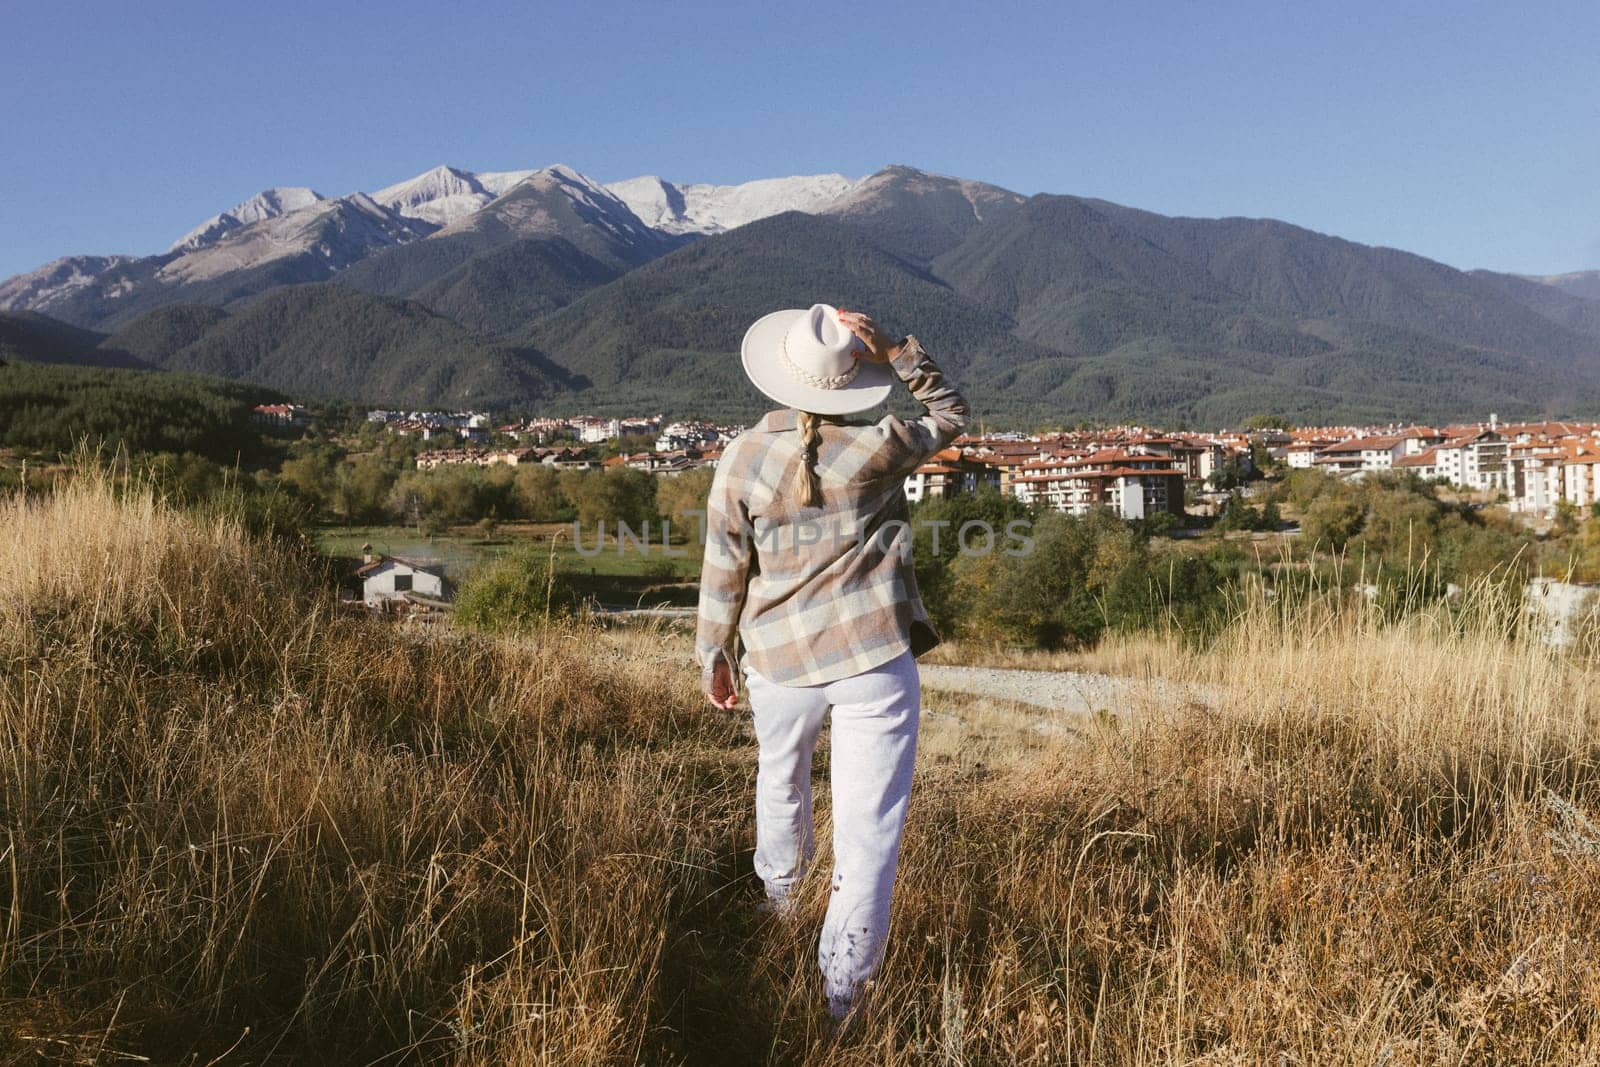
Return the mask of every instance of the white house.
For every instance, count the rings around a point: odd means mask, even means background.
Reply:
[[[1308,441],[1292,443],[1284,448],[1282,458],[1288,468],[1295,469],[1308,469],[1313,467],[1317,455],[1327,444],[1326,442]]]
[[[1314,460],[1315,465],[1339,473],[1390,470],[1397,459],[1405,454],[1405,438],[1398,436],[1372,436],[1350,439],[1322,449]]]
[[[403,603],[416,604],[429,602],[442,603],[448,599],[449,588],[440,564],[367,553],[365,563],[354,573],[362,581],[363,601],[367,607],[382,610],[391,605]]]

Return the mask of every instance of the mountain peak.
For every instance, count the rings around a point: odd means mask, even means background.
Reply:
[[[899,164],[887,166],[856,183],[847,193],[824,207],[822,212],[848,221],[873,233],[883,246],[924,264],[957,245],[972,229],[1010,213],[1026,201],[1020,194],[986,183],[946,176]]]
[[[442,226],[478,210],[496,195],[485,187],[472,172],[442,164],[412,178],[379,190],[371,196],[375,202],[404,216]]]
[[[169,252],[189,251],[205,247],[215,243],[228,233],[247,225],[302,209],[325,199],[321,194],[307,187],[286,186],[269,188],[217,215],[212,216],[181,237],[169,248]]]
[[[857,183],[840,173],[755,180],[735,185],[691,184],[677,185],[651,174],[606,185],[606,189],[624,201],[648,226],[674,234],[722,232],[757,220],[790,211],[814,213],[848,193]]]

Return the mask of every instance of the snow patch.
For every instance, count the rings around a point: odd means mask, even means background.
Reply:
[[[840,174],[828,174],[756,180],[736,185],[674,184],[652,175],[612,183],[605,187],[625,202],[646,225],[671,233],[717,233],[787,211],[815,212],[852,192],[860,183]]]
[[[268,189],[222,213],[211,217],[181,237],[169,248],[169,252],[197,249],[213,244],[228,233],[247,225],[303,209],[324,199],[322,195],[311,189],[303,187],[275,187]]]
[[[363,192],[346,197],[315,201],[307,206],[229,230],[211,244],[188,250],[161,267],[156,276],[168,284],[204,281],[234,271],[308,253],[333,272],[343,268],[382,248],[420,238],[435,230],[433,223],[410,219],[382,205]]]
[[[139,257],[124,255],[68,256],[50,262],[32,271],[17,275],[0,284],[0,310],[46,310],[51,305],[92,284],[106,273],[124,264],[132,262]]]

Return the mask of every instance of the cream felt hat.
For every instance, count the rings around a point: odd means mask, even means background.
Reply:
[[[858,359],[863,345],[839,320],[837,308],[819,303],[807,309],[791,309],[772,312],[757,320],[747,331],[740,351],[746,375],[761,392],[782,405],[817,414],[840,415],[864,411],[886,401],[895,378],[889,365]]]

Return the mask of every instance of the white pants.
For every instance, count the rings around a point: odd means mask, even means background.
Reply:
[[[920,682],[915,660],[909,651],[888,664],[846,679],[808,687],[777,685],[747,667],[745,671],[760,751],[756,790],[757,825],[755,867],[771,900],[782,907],[814,854],[811,776],[813,750],[825,717],[832,711],[831,774],[835,864],[830,902],[819,943],[819,962],[831,1011],[847,1013],[861,986],[878,969],[887,939],[890,902],[911,785],[920,709]]]

